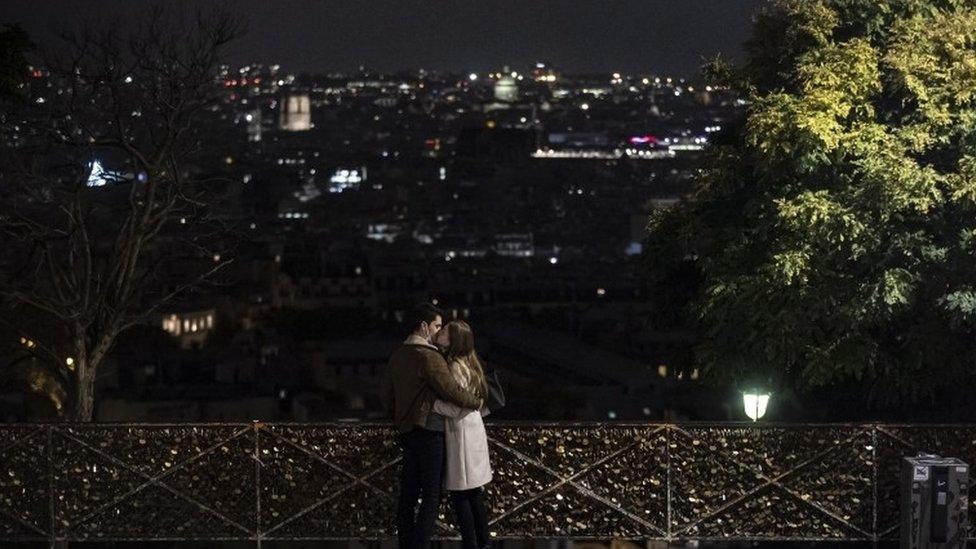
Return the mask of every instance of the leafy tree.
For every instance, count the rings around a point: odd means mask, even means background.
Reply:
[[[863,383],[873,399],[951,395],[973,386],[976,347],[976,2],[969,0],[786,0],[773,3],[757,15],[745,62],[736,68],[718,62],[706,67],[708,74],[740,89],[750,102],[744,123],[712,150],[692,197],[655,219],[651,229],[652,278],[661,281],[692,264],[700,281],[685,304],[697,332],[696,358],[713,378],[742,382],[756,380],[783,386],[821,386],[837,383]]]

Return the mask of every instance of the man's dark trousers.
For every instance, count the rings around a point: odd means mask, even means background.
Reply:
[[[435,526],[443,483],[445,452],[445,436],[443,432],[415,428],[409,432],[401,434],[399,439],[403,455],[397,515],[397,524],[399,549],[429,549]],[[418,509],[416,504],[419,497],[421,501]]]

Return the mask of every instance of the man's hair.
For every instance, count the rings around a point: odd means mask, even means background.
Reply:
[[[429,324],[435,320],[438,315],[443,319],[445,318],[444,312],[432,304],[424,302],[415,306],[406,319],[408,327],[411,331],[416,330],[420,327],[421,323],[425,322]]]

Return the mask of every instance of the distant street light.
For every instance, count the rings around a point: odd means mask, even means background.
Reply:
[[[743,404],[746,415],[755,422],[764,416],[766,412],[771,394],[753,390],[743,392]]]

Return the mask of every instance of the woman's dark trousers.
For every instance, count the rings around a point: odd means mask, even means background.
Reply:
[[[488,517],[484,499],[484,490],[480,487],[474,489],[462,491],[451,491],[450,495],[452,504],[462,539],[462,549],[483,549],[489,545]]]

